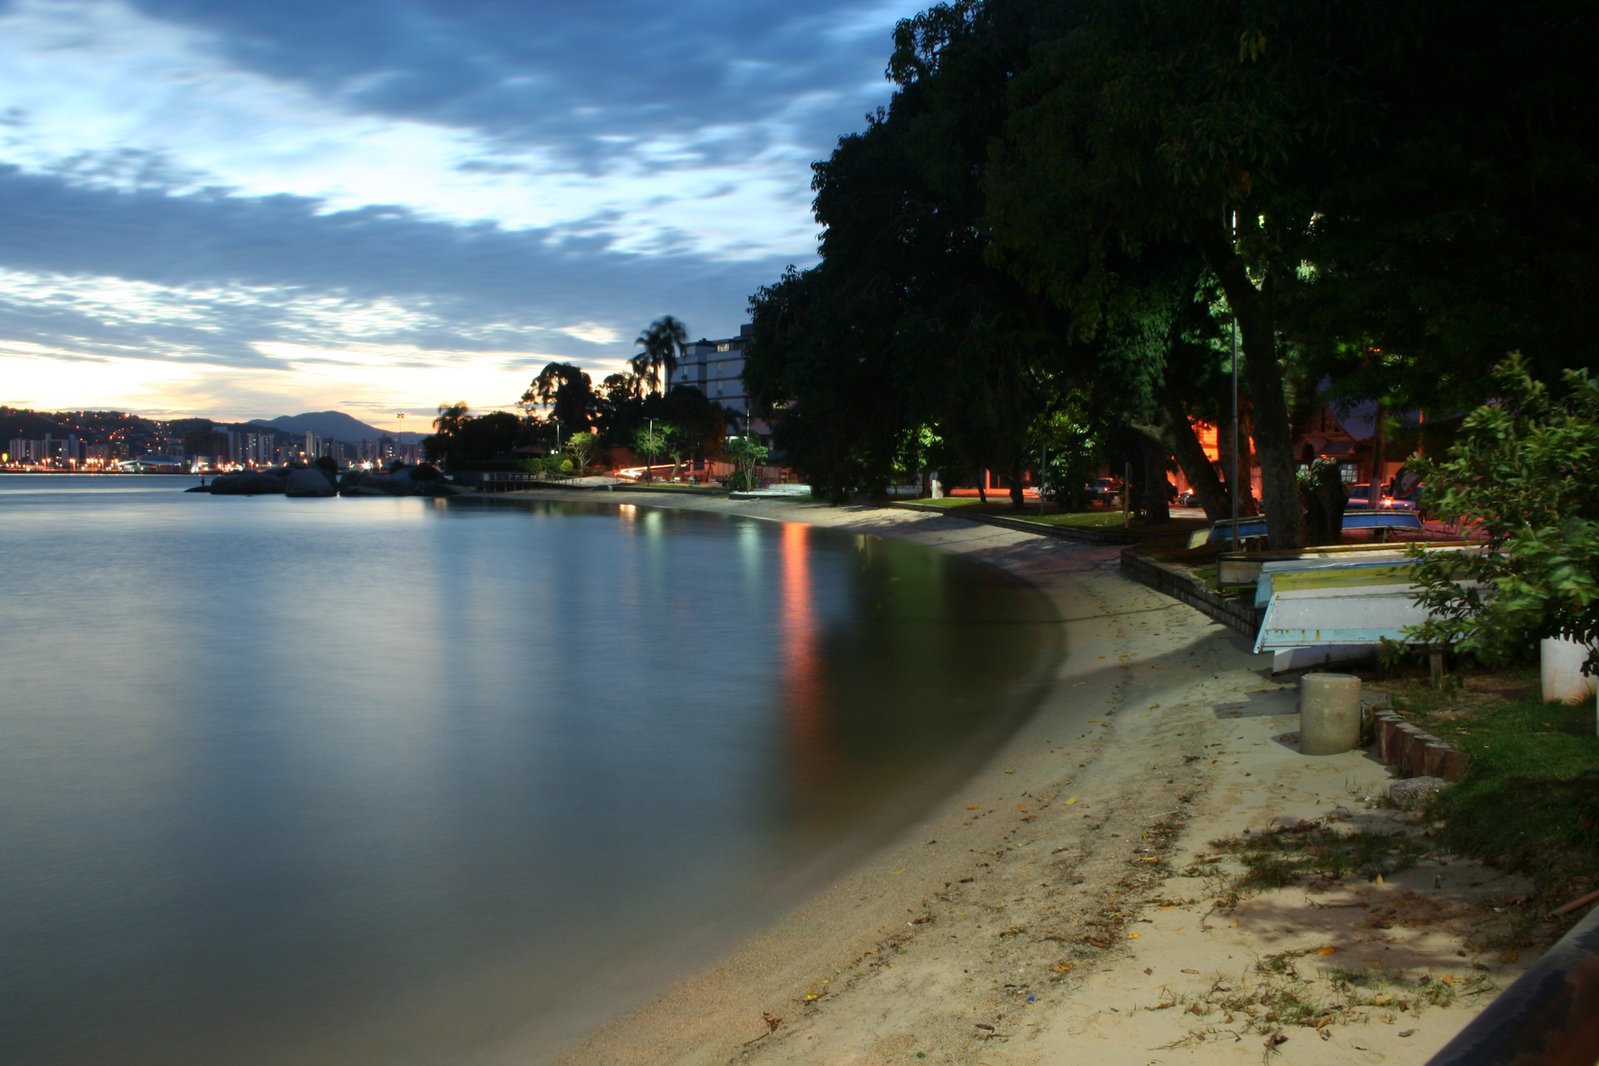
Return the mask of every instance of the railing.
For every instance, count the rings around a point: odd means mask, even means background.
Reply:
[[[562,483],[570,480],[570,476],[564,475],[531,474],[523,472],[500,472],[483,472],[479,482],[479,491],[485,493],[516,491],[522,491],[550,484]]]
[[[1599,1061],[1599,908],[1595,909],[1505,990],[1486,1009],[1430,1060],[1428,1066],[1587,1066]]]

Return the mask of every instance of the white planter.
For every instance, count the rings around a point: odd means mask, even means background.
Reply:
[[[1540,644],[1542,698],[1546,701],[1555,700],[1569,704],[1580,702],[1594,695],[1599,686],[1599,678],[1583,674],[1581,669],[1589,654],[1589,646],[1564,638],[1544,638]]]

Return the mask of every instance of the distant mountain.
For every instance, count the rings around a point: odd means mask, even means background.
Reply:
[[[287,433],[302,434],[309,431],[321,437],[353,444],[365,440],[375,441],[386,436],[404,443],[415,443],[428,434],[419,432],[396,433],[393,429],[378,429],[340,411],[323,411],[266,419],[256,419],[248,423]]]
[[[60,420],[47,414],[42,414],[29,410],[21,410],[8,407],[0,407],[0,448],[4,447],[5,441],[15,438],[38,439],[48,435],[61,436],[63,432]]]

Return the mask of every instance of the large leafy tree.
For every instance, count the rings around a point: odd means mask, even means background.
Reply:
[[[1036,356],[1053,348],[1062,330],[1054,309],[986,261],[990,240],[978,221],[982,203],[981,175],[987,140],[1003,119],[1005,78],[1021,42],[1009,38],[976,36],[970,26],[977,4],[933,9],[898,26],[890,71],[900,86],[890,108],[869,118],[866,130],[842,138],[829,160],[814,165],[815,212],[822,225],[821,265],[803,274],[792,271],[751,301],[756,333],[747,377],[759,399],[786,403],[777,441],[814,484],[835,496],[882,489],[901,460],[930,432],[960,467],[996,469],[1013,476],[1013,500],[1020,502],[1020,473],[1031,456],[1027,427],[1047,407],[1051,372]]]
[[[672,429],[674,456],[713,460],[721,455],[725,446],[725,437],[732,414],[724,408],[708,399],[697,387],[678,386],[670,390],[659,407],[660,414]]]
[[[1244,403],[1275,545],[1304,542],[1291,415],[1331,378],[1336,396],[1379,399],[1391,407],[1452,405],[1474,390],[1503,350],[1521,347],[1536,368],[1594,364],[1599,345],[1599,110],[1587,106],[1586,58],[1599,43],[1599,8],[1542,0],[1513,9],[1484,0],[1400,0],[1392,5],[1319,5],[1271,0],[1228,6],[1172,0],[952,0],[899,24],[889,65],[895,99],[816,168],[816,215],[824,227],[821,264],[758,293],[751,379],[765,398],[790,405],[787,444],[835,488],[866,487],[924,430],[972,464],[1008,469],[1024,427],[1063,389],[1089,393],[1108,440],[1163,441],[1217,515],[1229,501],[1185,426],[1196,416],[1219,421],[1226,355],[1201,310],[1217,290],[1240,335]],[[859,431],[844,440],[827,430],[843,423]],[[876,404],[852,404],[863,389]]]
[[[1152,246],[1175,244],[1213,275],[1238,323],[1256,447],[1273,544],[1302,544],[1305,534],[1295,480],[1279,306],[1283,291],[1297,285],[1322,189],[1356,167],[1374,140],[1369,117],[1378,109],[1362,67],[1385,53],[1376,13],[1274,2],[1229,8],[1167,0],[1132,5],[1106,0],[1076,0],[1077,19],[1066,33],[1040,44],[1020,81],[993,188],[992,212],[1003,244],[1045,274],[1056,298],[1081,309],[1099,304],[1116,288],[1118,258],[1142,259]]]
[[[548,407],[550,417],[559,423],[566,434],[588,432],[596,407],[590,376],[572,363],[550,362],[544,367],[521,397],[520,404],[531,412],[537,406]]]
[[[435,433],[423,439],[424,456],[431,462],[440,462],[453,469],[460,469],[474,462],[506,458],[525,433],[525,423],[517,415],[506,412],[493,412],[480,416],[471,416],[466,402],[440,404],[435,422]]]
[[[1551,381],[1562,367],[1599,365],[1599,200],[1599,111],[1591,106],[1591,58],[1599,46],[1599,7],[1546,0],[1509,6],[1484,0],[1411,0],[1384,13],[1387,45],[1360,72],[1382,103],[1370,111],[1374,145],[1338,182],[1323,189],[1308,254],[1315,267],[1292,310],[1296,322],[1325,337],[1353,338],[1332,374],[1364,376],[1367,396],[1386,391],[1400,404],[1476,402],[1493,368],[1510,350],[1520,351],[1535,376]],[[1374,347],[1391,356],[1380,379],[1365,354]]]
[[[753,331],[745,377],[755,411],[772,416],[775,440],[789,464],[800,470],[817,494],[837,501],[884,485],[904,423],[898,412],[904,398],[894,391],[887,367],[886,336],[871,315],[854,313],[868,297],[830,282],[831,267],[825,263],[802,273],[791,267],[778,282],[761,288],[751,299]]]

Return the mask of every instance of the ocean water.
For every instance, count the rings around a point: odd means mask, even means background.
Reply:
[[[7,475],[0,486],[0,1041],[6,1060],[34,1064],[533,1063],[774,917],[832,870],[948,793],[1031,709],[1060,631],[1041,596],[975,563],[892,542],[786,524],[636,507],[500,500],[302,500],[186,495],[191,478]]]

